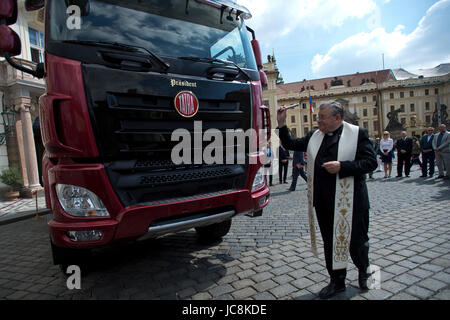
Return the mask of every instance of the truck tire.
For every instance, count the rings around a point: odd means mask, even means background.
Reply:
[[[231,227],[231,219],[218,223],[202,227],[196,227],[195,229],[199,237],[202,241],[212,241],[217,240],[226,235],[229,231]]]
[[[54,245],[50,239],[53,261],[54,265],[59,265],[60,269],[65,275],[68,266],[72,265],[76,265],[84,268],[85,269],[91,255],[91,251],[88,249],[76,249],[64,248]]]

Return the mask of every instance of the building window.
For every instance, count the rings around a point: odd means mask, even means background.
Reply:
[[[292,128],[291,131],[291,135],[293,138],[297,138],[297,133],[296,128]]]
[[[429,89],[425,89],[425,95],[429,95]]]
[[[435,88],[435,93],[436,95],[439,94],[439,89],[437,88]]]
[[[404,98],[404,92],[400,92],[400,98]]]
[[[395,110],[395,106],[391,105],[390,107],[390,111],[394,111]]]
[[[410,97],[414,97],[414,91],[410,91]]]
[[[315,114],[313,114],[313,121],[317,121],[317,115]]]
[[[363,111],[363,116],[366,117],[368,116],[368,113],[366,108],[364,108]]]
[[[303,103],[302,106],[303,109],[306,109],[306,103]]]
[[[378,109],[377,108],[373,108],[373,116],[377,116],[378,114]]]
[[[306,124],[308,121],[308,116],[306,115],[303,116],[303,120]]]
[[[430,125],[431,123],[431,116],[429,115],[426,116],[426,121],[427,125]]]
[[[293,116],[291,116],[291,123],[295,123],[296,122],[296,118],[293,114]]]
[[[431,110],[430,109],[430,102],[426,102],[425,105],[426,112],[427,111]]]
[[[304,130],[304,136],[307,136],[308,132],[309,132],[309,128],[305,127]]]
[[[394,99],[394,93],[390,93],[390,99]]]
[[[410,117],[410,121],[411,127],[415,127],[416,125],[416,118],[414,117]]]
[[[44,62],[44,34],[41,32],[37,30],[30,28],[28,28],[29,34],[31,53],[31,60],[36,63]]]
[[[366,129],[368,129],[368,122],[364,121],[363,123],[363,127]]]
[[[373,125],[374,131],[378,131],[379,129],[378,122],[376,119],[374,122],[373,120]]]
[[[362,98],[362,102],[365,103],[367,102],[367,97],[365,96],[363,97]]]
[[[372,100],[373,101],[375,102],[376,100],[376,95],[373,95]]]
[[[405,112],[405,106],[403,103],[400,107],[400,112]]]
[[[415,112],[415,105],[414,104],[410,104],[410,112]]]

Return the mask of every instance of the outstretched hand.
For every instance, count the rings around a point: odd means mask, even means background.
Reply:
[[[278,125],[279,127],[283,127],[286,123],[287,112],[285,107],[283,106],[282,106],[278,109],[277,114],[277,119]]]

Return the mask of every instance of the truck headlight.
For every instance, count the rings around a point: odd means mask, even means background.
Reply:
[[[259,189],[264,186],[265,182],[264,175],[264,167],[261,167],[257,172],[254,179],[252,188],[252,192],[253,192]]]
[[[109,213],[104,205],[100,199],[92,192],[82,187],[70,185],[60,184],[56,184],[56,193],[59,201],[61,205],[65,212],[72,216],[79,217],[110,217]]]

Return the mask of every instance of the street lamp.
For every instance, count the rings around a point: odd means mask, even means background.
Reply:
[[[13,127],[14,129],[15,123],[15,112],[11,111],[9,107],[6,107],[1,113],[2,118],[4,127],[4,132],[0,134],[0,145],[2,145],[6,143],[6,137],[8,136],[12,136],[14,132]]]

